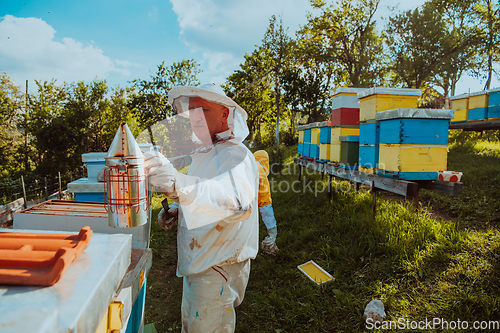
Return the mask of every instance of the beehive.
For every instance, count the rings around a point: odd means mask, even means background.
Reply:
[[[297,125],[298,138],[298,142],[300,143],[304,143],[304,126],[300,125],[298,127]]]
[[[330,144],[331,142],[331,122],[329,121],[325,121],[320,124],[320,144]]]
[[[320,146],[319,144],[312,144],[311,142],[309,149],[310,149],[309,153],[309,157],[312,158],[317,159],[319,158]]]
[[[350,166],[354,166],[358,164],[359,150],[359,135],[341,135],[339,139],[340,139],[340,163],[344,165]]]
[[[437,109],[396,109],[377,113],[376,119],[380,122],[380,130],[379,135],[380,144],[410,144],[448,145],[448,139],[449,120],[453,117],[453,110]]]
[[[319,144],[320,142],[320,128],[316,127],[312,128],[311,129],[311,144]]]
[[[331,145],[329,144],[322,144],[324,143],[320,144],[320,150],[319,157],[321,160],[330,161],[330,153]]]
[[[380,122],[375,120],[369,120],[371,121],[361,122],[359,129],[359,145],[378,145],[380,138]]]
[[[454,96],[450,97],[451,108],[455,110],[454,117],[450,121],[456,123],[461,122],[465,122],[468,120],[469,100],[469,95],[467,94],[461,94]]]
[[[478,92],[472,93],[469,96],[469,100],[468,121],[475,122],[479,121],[483,121],[488,118],[488,91],[482,91]]]
[[[379,146],[379,167],[378,174],[385,176],[408,180],[436,180],[438,176],[438,170],[447,170],[447,151],[448,149],[446,145],[415,145],[385,144],[381,143]]]
[[[422,93],[421,89],[390,88],[384,88],[374,87],[376,88],[367,89],[358,93],[357,96],[360,100],[360,121],[372,120],[376,118],[376,113],[382,111],[399,108],[417,108],[418,100]]]
[[[489,97],[488,102],[488,119],[496,119],[500,118],[500,88],[495,88],[497,89],[492,89],[488,90]]]
[[[360,167],[372,170],[378,168],[379,154],[379,145],[359,145],[359,153],[358,164]]]
[[[364,88],[352,88],[342,87],[335,90],[332,99],[331,125],[359,125],[359,101],[357,95],[357,93],[367,89]]]

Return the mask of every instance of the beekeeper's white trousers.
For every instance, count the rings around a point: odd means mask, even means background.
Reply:
[[[236,321],[235,308],[242,302],[249,277],[250,271],[250,259],[243,262],[235,264],[220,266],[214,266],[203,272],[183,277],[183,293],[181,310],[182,316],[182,332],[191,333],[234,332]]]

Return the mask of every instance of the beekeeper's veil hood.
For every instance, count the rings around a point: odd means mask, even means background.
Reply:
[[[226,96],[226,95],[221,87],[212,83],[199,86],[182,86],[173,88],[169,93],[168,97],[168,101],[175,111],[179,114],[185,113],[189,108],[189,97],[199,97],[207,101],[216,103],[224,106],[229,109],[228,126],[232,133],[233,137],[230,141],[237,143],[241,143],[248,136],[249,132],[248,127],[246,123],[247,119],[247,115],[246,111],[230,98]]]

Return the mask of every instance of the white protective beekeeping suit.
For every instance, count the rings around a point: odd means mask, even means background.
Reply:
[[[252,154],[242,143],[248,132],[246,112],[233,101],[225,95],[221,88],[212,84],[199,87],[176,87],[169,94],[169,102],[179,114],[188,112],[189,97],[197,97],[226,106],[229,110],[228,122],[229,130],[217,134],[215,144],[192,155],[192,162],[187,175],[178,174],[163,158],[160,168],[153,171],[154,176],[150,177],[150,184],[154,186],[161,192],[168,192],[169,197],[180,203],[178,231],[178,256],[177,275],[184,278],[183,289],[182,318],[184,332],[233,332],[235,324],[234,307],[241,303],[248,280],[250,269],[250,259],[255,258],[258,250],[258,172],[255,160]]]

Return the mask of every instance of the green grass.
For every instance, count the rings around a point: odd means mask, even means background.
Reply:
[[[480,142],[473,145],[453,145],[449,154],[450,170],[464,171],[464,194],[460,197],[450,197],[430,192],[422,194],[423,202],[431,207],[417,213],[409,203],[378,196],[376,215],[372,213],[372,197],[370,193],[334,192],[331,199],[327,199],[326,192],[314,193],[314,183],[322,190],[327,182],[319,173],[311,173],[305,177],[298,194],[291,191],[277,191],[273,193],[273,204],[278,224],[278,255],[274,257],[260,252],[252,263],[251,274],[244,301],[237,309],[237,332],[367,332],[362,315],[366,304],[374,298],[384,301],[388,321],[403,318],[416,321],[436,317],[448,320],[500,320],[500,236],[498,220],[498,204],[500,179],[498,169],[500,164],[499,145]],[[151,244],[153,251],[153,266],[149,274],[146,301],[146,323],[154,322],[158,332],[179,332],[182,280],[175,277],[176,257],[175,231],[167,232],[159,229],[153,220]],[[335,281],[318,286],[310,281],[296,267],[312,259],[335,277]],[[274,178],[274,190],[290,188],[298,178],[297,169],[292,165]],[[291,163],[296,147],[285,148],[285,163]],[[159,211],[161,197],[156,197],[153,202],[155,213]],[[260,241],[266,236],[265,226],[260,223]],[[448,218],[434,218],[435,211],[439,211]],[[335,183],[334,188],[348,188],[345,183]]]

